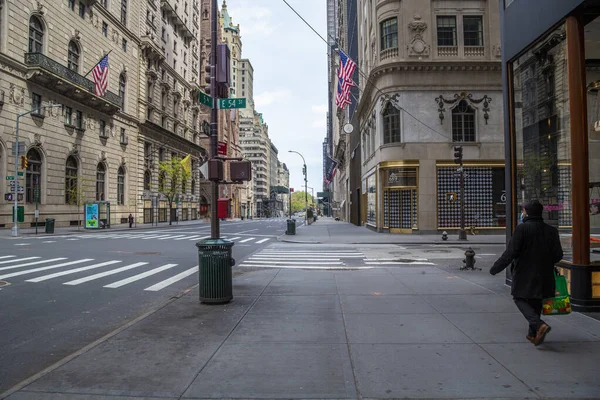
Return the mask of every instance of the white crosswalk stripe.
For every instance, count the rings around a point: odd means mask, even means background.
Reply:
[[[93,259],[82,259],[84,260],[79,260],[68,262],[63,263],[49,266],[36,268],[29,270],[21,271],[3,275],[0,275],[0,279],[4,279],[23,275],[46,270],[60,268],[66,266],[77,264],[90,261],[93,261]]]
[[[98,279],[125,271],[142,266],[148,264],[148,262],[139,262],[133,264],[112,270],[85,277],[64,283],[66,285],[76,285]]]
[[[245,243],[255,239],[256,238],[252,237],[250,238],[249,238],[239,241],[239,243]]]
[[[133,276],[104,286],[104,287],[109,288],[117,288],[136,281],[163,271],[174,267],[179,264],[168,264]]]
[[[286,248],[267,248],[251,256],[240,264],[241,267],[255,267],[298,269],[349,269],[344,259],[359,260],[365,259],[365,255],[361,252],[353,251],[331,250],[322,251],[320,250],[289,250]],[[371,267],[351,267],[352,269],[361,268],[373,268]]]
[[[0,259],[10,258],[17,257],[14,255],[8,255],[4,256],[0,256]]]
[[[186,240],[193,241],[197,241],[210,238],[212,236],[205,234],[179,232],[175,233],[155,232],[145,232],[143,233],[126,233],[104,234],[88,234],[78,235],[56,236],[52,236],[52,239],[62,238],[68,241],[76,241],[84,239],[94,239],[117,240],[123,239],[132,240],[153,240],[170,241],[168,240],[179,241]],[[220,239],[230,240],[238,243],[251,244],[263,244],[274,238],[272,237],[260,237],[262,235],[257,235],[258,237],[251,237],[249,234],[245,236],[236,236],[232,237],[224,236]],[[30,246],[32,242],[15,243],[15,246]],[[27,239],[48,239],[48,236],[42,237],[24,238]],[[45,240],[40,243],[55,243],[57,240]]]
[[[181,238],[179,237],[184,237],[187,235],[174,235],[176,236],[171,236],[163,238],[159,238],[158,240],[172,239]]]
[[[267,241],[271,239],[269,238],[264,238],[266,239],[262,239],[256,242],[257,244],[261,244],[266,242]]]
[[[63,271],[27,280],[27,282],[39,282],[67,275],[98,268],[119,263],[122,261],[112,260],[114,261],[110,261],[96,264],[90,266],[82,267],[65,271]]]
[[[2,261],[1,260],[0,264],[3,264],[17,262],[42,258],[40,257],[25,257],[27,258],[18,259],[14,259]],[[8,256],[11,257],[17,257],[15,256]]]
[[[56,258],[52,259],[44,260],[39,261],[22,264],[14,265],[8,267],[4,267],[0,268],[0,270],[5,270],[19,268],[33,265],[37,265],[56,261],[66,260],[66,258]],[[31,258],[26,258],[26,259],[39,258],[41,257],[29,257]],[[25,259],[21,259],[23,260],[18,260],[20,261],[24,261]]]
[[[189,269],[168,279],[151,286],[143,290],[150,291],[158,291],[166,287],[187,277],[197,272],[198,270],[198,266]]]

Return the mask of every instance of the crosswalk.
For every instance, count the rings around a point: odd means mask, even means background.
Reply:
[[[38,240],[43,244],[55,243],[59,239],[64,239],[68,241],[84,241],[89,239],[112,240],[133,240],[182,241],[197,241],[210,238],[210,235],[204,234],[187,234],[175,233],[171,234],[159,233],[136,233],[128,234],[117,233],[113,234],[92,234],[70,235],[59,235],[50,237],[45,236],[21,238],[27,242],[14,243],[15,246],[26,246],[32,243],[28,240]],[[238,236],[233,235],[231,236],[224,236],[221,238],[244,244],[264,244],[274,239],[274,237],[257,236],[259,235],[251,236],[244,235]]]
[[[327,269],[331,270],[348,269],[366,269],[372,267],[357,265],[366,258],[362,252],[353,250],[338,250],[332,249],[328,250],[292,249],[267,248],[249,257],[240,264],[241,267],[247,267],[301,269]]]
[[[117,289],[138,282],[149,282],[143,290],[154,292],[164,289],[198,272],[198,266],[186,268],[174,263],[170,263],[154,267],[151,262],[140,261],[125,265],[124,260],[112,260],[97,262],[92,258],[70,260],[66,257],[46,258],[39,256],[20,257],[16,255],[5,255],[0,257],[0,281],[15,282],[15,278],[30,283],[39,283],[62,278],[61,283],[68,286],[76,286],[92,282],[115,275],[114,281],[110,282],[103,281],[102,288]],[[174,273],[173,275],[156,280],[151,277],[166,271]],[[135,275],[122,276],[128,271],[132,271]],[[95,271],[88,275],[91,270]]]

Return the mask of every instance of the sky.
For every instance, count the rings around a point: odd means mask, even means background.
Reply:
[[[287,152],[291,149],[302,154],[306,160],[308,175],[308,187],[314,188],[315,197],[322,189],[322,144],[326,136],[327,86],[327,45],[281,0],[227,0],[227,8],[234,25],[240,24],[242,44],[242,58],[249,58],[254,68],[254,97],[256,111],[262,114],[269,127],[269,136],[279,151],[278,158],[287,165],[290,172],[290,187],[297,191],[304,190],[304,179],[302,173],[303,159],[297,154]],[[325,0],[287,0],[292,7],[325,38],[327,30],[326,5]]]

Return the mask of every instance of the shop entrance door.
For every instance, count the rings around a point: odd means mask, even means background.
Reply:
[[[384,197],[384,203],[386,203],[386,213],[388,217],[388,226],[391,233],[412,233],[411,213],[412,207],[412,189],[386,189]]]

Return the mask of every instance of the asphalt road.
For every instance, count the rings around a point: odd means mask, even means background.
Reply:
[[[0,238],[0,280],[8,283],[0,288],[0,393],[48,366],[94,341],[197,284],[198,253],[195,243],[202,238],[210,236],[210,225],[205,223],[194,226],[164,227],[126,231],[83,232],[74,234],[15,238]],[[285,219],[275,220],[227,221],[221,223],[221,237],[234,240],[233,256],[238,264],[251,255],[276,241],[276,237],[285,231]]]

